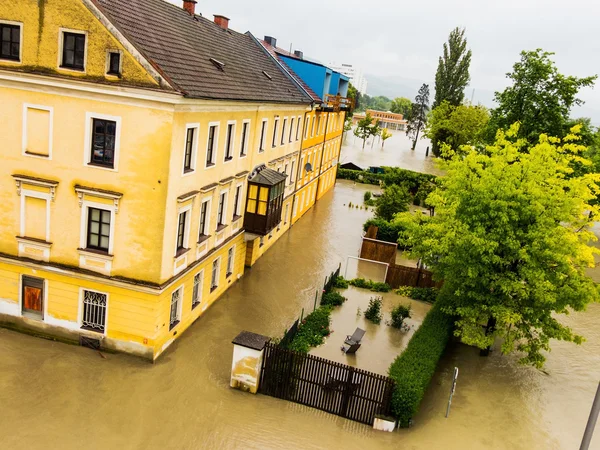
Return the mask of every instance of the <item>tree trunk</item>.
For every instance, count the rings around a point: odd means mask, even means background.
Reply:
[[[486,336],[490,335],[491,334],[495,331],[496,325],[496,319],[492,317],[490,317],[487,324],[485,328],[485,332]],[[491,349],[491,345],[486,348],[480,350],[480,356],[486,357],[489,356],[490,351]]]
[[[365,145],[366,141],[366,138],[363,138],[363,144],[362,149],[364,150]]]

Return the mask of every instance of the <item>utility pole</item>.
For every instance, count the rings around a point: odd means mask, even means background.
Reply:
[[[580,450],[588,450],[591,442],[594,430],[600,411],[600,381],[595,397],[590,414],[584,434],[580,448]]]

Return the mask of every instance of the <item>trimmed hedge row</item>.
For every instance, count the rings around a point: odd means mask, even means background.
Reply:
[[[366,184],[380,185],[380,181],[383,181],[384,177],[384,174],[377,174],[366,171],[357,171],[346,169],[338,168],[337,177],[339,179],[346,179],[355,181],[359,183]],[[362,179],[360,178],[362,175]]]
[[[389,368],[389,376],[396,381],[396,386],[392,396],[392,412],[402,427],[409,427],[411,419],[418,411],[421,402],[435,372],[439,360],[442,356],[453,331],[453,319],[442,311],[440,305],[436,303],[413,336],[404,352],[398,356]]]
[[[430,287],[431,288],[418,287],[402,286],[395,290],[395,293],[399,295],[411,298],[411,299],[423,301],[429,303],[435,303],[438,293],[438,289]]]
[[[389,284],[381,282],[375,282],[371,280],[367,280],[362,278],[358,278],[347,280],[341,276],[338,276],[334,281],[334,287],[338,288],[345,289],[350,285],[360,288],[367,289],[374,292],[387,292],[391,291],[391,287]]]

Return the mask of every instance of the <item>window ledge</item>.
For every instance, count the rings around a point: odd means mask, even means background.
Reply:
[[[235,222],[242,218],[242,216],[240,215],[234,215],[232,219],[232,222]]]
[[[89,161],[88,163],[87,161],[87,166],[91,166],[93,167],[107,169],[114,170],[114,164],[110,165],[111,164],[103,164]]]
[[[87,326],[81,326],[80,328],[83,330],[89,331],[97,333],[101,335],[103,335],[105,331],[93,327]]]
[[[233,156],[226,156],[224,159],[225,163],[226,162],[233,160]]]
[[[60,64],[59,69],[73,71],[81,72],[85,72],[85,68],[83,67],[74,67],[62,65],[61,66]]]
[[[176,321],[170,324],[169,331],[173,330],[180,322],[179,320]]]
[[[186,253],[191,249],[188,248],[182,248],[178,249],[174,257],[176,259],[180,257]]]
[[[215,163],[207,163],[206,166],[206,168],[214,167],[215,165]]]
[[[211,236],[209,235],[201,235],[198,240],[197,243],[197,244],[201,244],[207,241]]]
[[[230,272],[226,273],[226,278],[229,278],[233,273],[234,272]]]
[[[229,226],[226,224],[219,224],[216,229],[217,232],[219,232],[223,230]]]
[[[194,169],[190,168],[185,168],[187,169],[184,169],[183,173],[186,174],[194,172]]]
[[[212,286],[210,290],[211,293],[217,289],[219,287],[217,286]]]
[[[49,248],[52,246],[52,242],[49,242],[42,239],[28,237],[26,236],[16,236],[17,241],[19,242],[30,243],[41,246]]]
[[[79,248],[77,249],[80,255],[87,255],[95,257],[109,261],[113,260],[114,256],[105,251],[95,249],[85,248]]]
[[[193,310],[198,306],[200,305],[201,301],[196,301],[198,302],[193,302],[192,305],[192,310]]]

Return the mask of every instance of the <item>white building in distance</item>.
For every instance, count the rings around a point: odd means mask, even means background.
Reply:
[[[327,65],[332,69],[345,75],[349,77],[350,81],[355,88],[363,95],[367,93],[367,85],[368,83],[362,72],[362,70],[355,67],[351,64],[339,64],[334,62]]]

